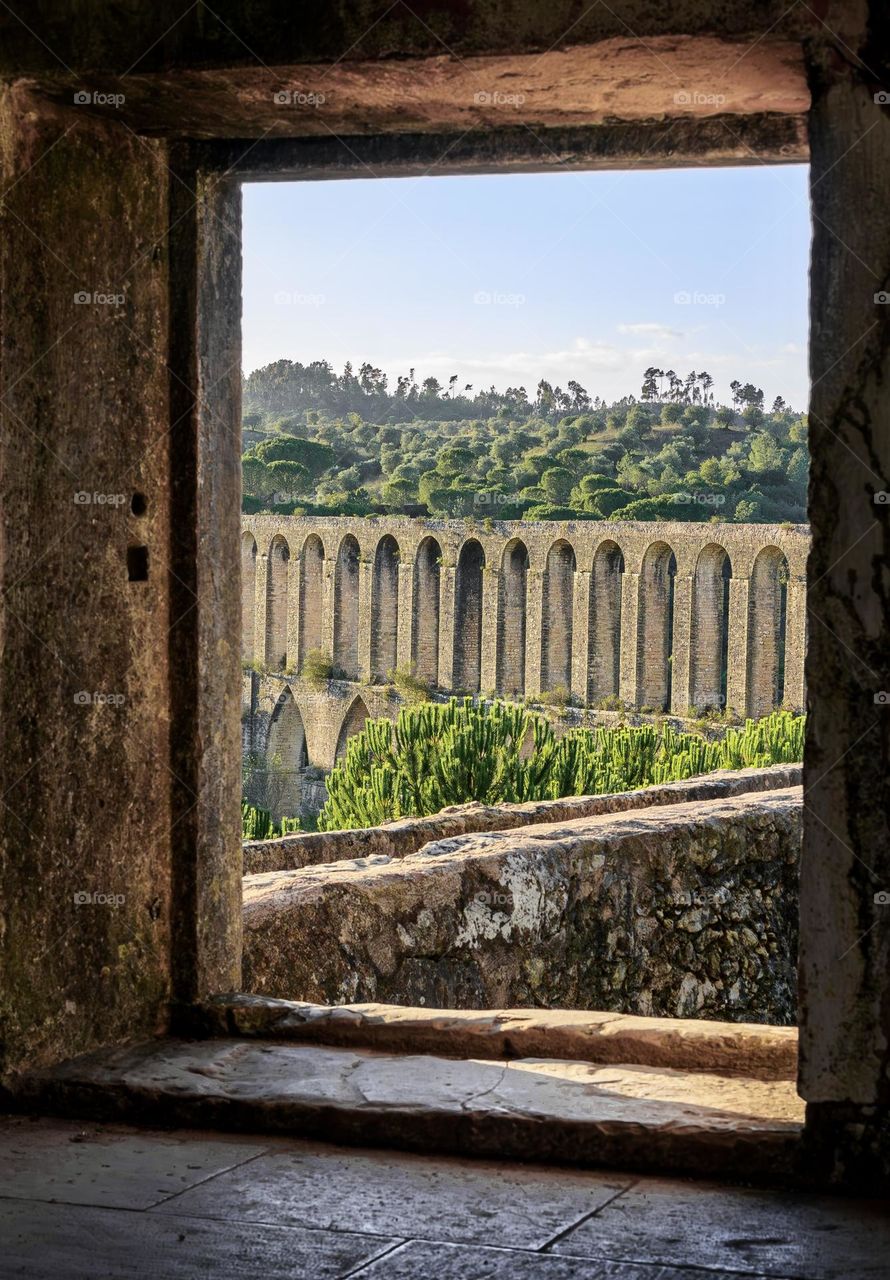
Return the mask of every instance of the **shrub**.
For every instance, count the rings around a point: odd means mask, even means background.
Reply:
[[[300,674],[305,682],[315,687],[322,687],[334,676],[333,662],[329,654],[321,648],[308,650],[304,658]]]
[[[423,702],[429,700],[431,689],[430,682],[417,675],[413,663],[409,663],[398,667],[389,674],[389,679],[404,700],[409,703]]]
[[[602,518],[609,519],[614,512],[632,502],[637,495],[629,490],[618,488],[608,488],[598,490],[587,498],[586,504],[590,512],[596,516]]]
[[[569,706],[572,700],[572,696],[567,686],[561,683],[548,690],[542,690],[531,700],[541,705],[553,707],[562,710]]]
[[[565,521],[588,518],[585,514],[569,507],[558,507],[544,503],[530,506],[523,513],[522,520],[535,522],[542,521]]]
[[[619,695],[612,694],[605,697],[595,704],[595,709],[606,711],[624,712],[629,709]]]

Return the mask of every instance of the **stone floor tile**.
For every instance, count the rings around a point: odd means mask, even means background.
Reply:
[[[268,1149],[267,1143],[205,1134],[141,1132],[137,1129],[52,1120],[37,1121],[26,1117],[0,1118],[0,1196],[144,1210],[213,1175],[251,1159]]]
[[[877,1280],[890,1275],[890,1203],[725,1187],[708,1183],[646,1178],[591,1218],[574,1228],[552,1247],[556,1253],[678,1266],[697,1266],[809,1280]]]
[[[339,1229],[378,1234],[536,1249],[629,1186],[629,1180],[602,1174],[420,1156],[387,1151],[348,1150],[294,1142],[292,1151],[278,1150],[180,1195],[154,1212]]]
[[[339,1280],[392,1246],[396,1241],[333,1231],[319,1231],[265,1225],[261,1228],[233,1221],[220,1222],[126,1211],[15,1200],[0,1200],[0,1275],[3,1279],[24,1277],[28,1280],[240,1280],[298,1280]]]
[[[475,1246],[409,1241],[355,1272],[354,1280],[437,1280],[722,1280],[743,1280],[738,1276],[695,1268],[677,1268],[564,1257]]]

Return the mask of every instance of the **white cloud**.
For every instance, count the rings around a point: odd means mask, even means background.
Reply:
[[[541,378],[565,386],[570,379],[578,380],[593,395],[620,396],[630,391],[637,392],[642,370],[654,359],[663,355],[658,349],[647,347],[628,348],[578,337],[568,348],[545,351],[513,351],[466,355],[440,351],[380,362],[387,368],[400,369],[411,365],[417,369],[419,377],[434,375],[441,379],[458,372],[462,382],[472,382],[476,390],[492,384],[502,389],[509,385],[524,385],[531,394]]]
[[[655,322],[640,322],[631,324],[621,323],[616,327],[619,333],[651,336],[655,341],[668,342],[682,338],[684,334],[665,325]]]

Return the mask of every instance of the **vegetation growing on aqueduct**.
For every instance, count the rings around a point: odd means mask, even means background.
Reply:
[[[804,717],[781,711],[727,732],[718,742],[666,726],[573,728],[558,739],[546,717],[517,704],[500,701],[482,704],[452,698],[448,703],[426,703],[401,709],[396,724],[386,718],[367,721],[362,731],[348,740],[345,757],[328,778],[328,800],[317,821],[321,831],[371,826],[404,816],[433,814],[449,805],[478,801],[492,804],[616,792],[683,779],[718,769],[733,769],[802,760]]]

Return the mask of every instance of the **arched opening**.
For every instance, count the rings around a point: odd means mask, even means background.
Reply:
[[[525,689],[525,671],[527,580],[529,561],[527,548],[521,540],[515,539],[508,543],[503,553],[499,586],[497,658],[497,691],[508,697],[522,696]]]
[[[267,743],[263,807],[268,808],[277,821],[284,815],[292,817],[299,816],[301,809],[303,772],[308,764],[308,752],[303,720],[290,688],[286,687],[279,696],[271,718]]]
[[[256,657],[255,634],[256,608],[256,577],[257,545],[252,533],[246,532],[242,535],[241,546],[242,653],[244,661],[253,662]]]
[[[333,663],[336,675],[348,679],[358,679],[359,583],[359,565],[360,561],[359,544],[353,535],[347,535],[341,542],[335,567],[334,596],[334,618]]]
[[[543,586],[541,691],[570,690],[572,681],[572,649],[574,590],[576,559],[573,548],[565,540],[559,540],[551,547],[547,557]]]
[[[323,645],[323,590],[325,553],[321,539],[315,534],[308,536],[303,546],[301,557],[299,616],[299,644],[301,666],[308,652],[321,649]]]
[[[481,684],[481,651],[483,572],[485,564],[484,552],[478,540],[471,539],[463,544],[457,563],[455,593],[454,638],[454,687],[472,694],[478,692]]]
[[[267,666],[274,671],[284,670],[287,666],[288,600],[288,574],[290,554],[288,543],[280,534],[273,539],[268,553],[265,658]]]
[[[371,614],[371,676],[385,680],[395,668],[397,657],[399,574],[400,548],[392,535],[386,535],[379,542],[376,550],[372,581]]]
[[[412,659],[416,676],[435,686],[438,682],[439,641],[440,623],[440,584],[442,552],[439,544],[433,537],[425,537],[418,548],[414,566],[413,583],[412,638]]]
[[[357,696],[350,705],[344,717],[338,737],[335,754],[335,758],[338,762],[343,758],[349,738],[362,731],[369,716],[369,712],[362,698]]]
[[[762,549],[754,563],[750,581],[749,600],[748,663],[748,714],[755,717],[761,716],[782,705],[784,697],[787,609],[788,563],[783,553],[775,546]]]
[[[690,665],[692,707],[697,711],[723,710],[726,706],[728,671],[729,597],[732,572],[730,559],[724,548],[716,544],[710,544],[701,551],[697,561],[693,581]]]
[[[614,541],[608,540],[599,545],[594,558],[590,583],[590,615],[588,657],[588,678],[587,699],[589,704],[595,706],[610,698],[616,698],[620,691],[622,587],[625,564],[622,551]]]
[[[667,544],[660,542],[650,545],[645,554],[639,579],[638,636],[638,706],[665,712],[671,708],[672,682],[674,592],[677,563],[673,552]]]

